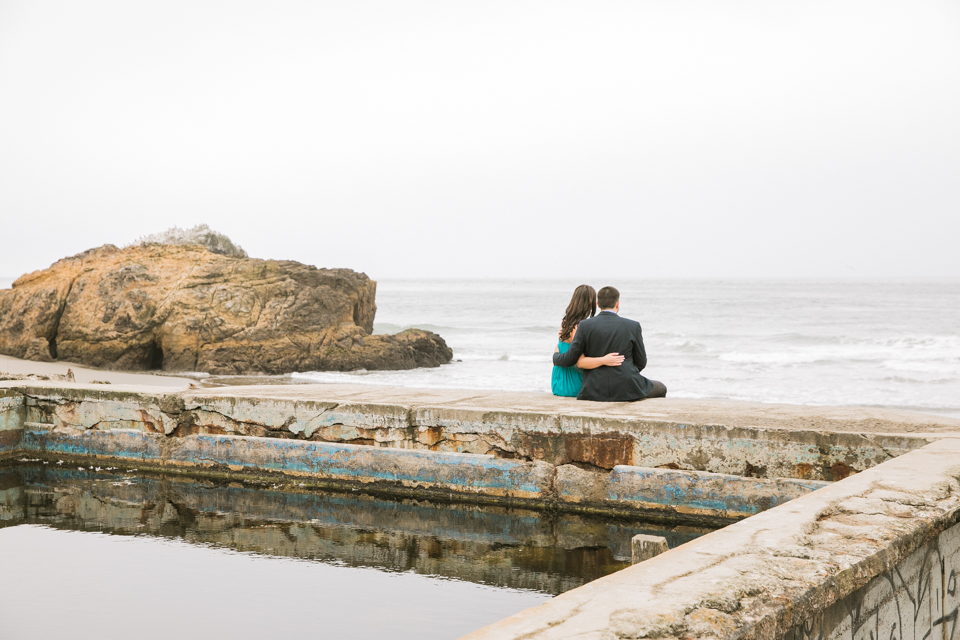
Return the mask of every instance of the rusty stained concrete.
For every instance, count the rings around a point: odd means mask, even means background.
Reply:
[[[404,496],[424,497],[620,515],[708,526],[716,526],[741,519],[827,485],[822,482],[785,479],[768,480],[702,472],[665,470],[618,466],[611,472],[582,469],[573,465],[554,466],[544,462],[497,458],[490,455],[440,452],[261,437],[200,434],[175,438],[133,429],[81,429],[73,427],[45,427],[32,423],[21,431],[21,454],[49,460],[67,458],[85,462],[96,459],[98,466],[125,463],[147,468],[229,477],[274,478],[280,474],[319,486]]]
[[[702,537],[652,559],[593,582],[466,636],[463,640],[515,640],[649,638],[687,640],[712,638],[813,640],[864,640],[956,637],[959,595],[957,579],[960,569],[960,440],[944,439],[805,496]]]
[[[916,413],[863,408],[809,407],[695,400],[654,399],[636,403],[590,403],[543,394],[411,389],[349,385],[310,385],[233,387],[177,393],[152,387],[101,387],[62,383],[0,383],[12,392],[26,395],[26,421],[90,429],[131,428],[176,437],[200,434],[257,436],[445,452],[489,454],[500,458],[544,462],[602,471],[621,465],[699,471],[762,478],[788,478],[835,481],[943,437],[960,436],[960,420]]]

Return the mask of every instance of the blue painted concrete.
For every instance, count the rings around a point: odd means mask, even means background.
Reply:
[[[28,428],[23,431],[22,444],[24,450],[80,456],[96,456],[135,460],[160,460],[162,437],[137,430],[114,429],[104,432],[92,430],[47,430]]]
[[[502,459],[486,455],[439,452],[260,437],[220,435],[197,435],[173,439],[139,430],[111,429],[106,431],[71,429],[25,428],[20,444],[24,450],[77,456],[114,458],[160,465],[188,466],[223,465],[233,470],[266,470],[360,483],[382,482],[394,485],[434,487],[455,492],[530,499],[550,499],[556,489],[559,500],[583,504],[584,486],[556,486],[555,467],[546,463]],[[830,483],[787,479],[757,479],[723,474],[623,466],[617,466],[610,474],[591,474],[592,482],[600,482],[605,495],[588,498],[598,507],[636,506],[703,515],[744,518],[813,491]]]
[[[826,482],[786,479],[760,479],[713,473],[624,466],[616,466],[611,474],[608,495],[609,500],[623,501],[714,512],[726,512],[732,514],[753,515],[830,484]]]
[[[171,453],[171,461],[193,463],[215,463],[253,469],[262,469],[324,476],[352,480],[443,484],[455,489],[491,489],[540,496],[548,487],[542,481],[550,476],[547,463],[518,462],[485,455],[445,453],[418,450],[378,448],[368,446],[241,436],[200,435],[181,439]]]

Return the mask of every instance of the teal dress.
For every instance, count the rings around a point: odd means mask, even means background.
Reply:
[[[552,376],[552,391],[555,396],[576,397],[580,391],[582,383],[583,375],[581,371],[576,367],[562,367],[554,366]],[[565,353],[570,349],[570,344],[559,340],[558,345],[560,353]]]

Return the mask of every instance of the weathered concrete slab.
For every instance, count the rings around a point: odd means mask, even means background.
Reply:
[[[653,399],[632,403],[600,403],[557,397],[546,393],[427,389],[341,384],[230,387],[192,392],[196,395],[212,394],[222,397],[256,397],[294,400],[307,399],[356,403],[366,402],[396,404],[410,408],[434,406],[484,411],[528,412],[561,415],[601,416],[687,424],[708,424],[734,427],[843,432],[898,433],[960,433],[960,419],[920,413],[867,407],[823,407],[766,403],[751,403],[725,400]]]
[[[195,403],[234,402],[265,403],[256,424],[274,432],[283,431],[323,440],[404,448],[491,454],[501,457],[540,460],[556,465],[577,464],[609,469],[619,465],[672,468],[768,478],[791,478],[834,481],[925,445],[934,438],[960,434],[960,420],[913,413],[866,409],[807,407],[662,399],[633,403],[597,403],[558,398],[545,394],[404,389],[351,385],[302,385],[281,387],[241,387],[216,390],[213,401],[208,390],[183,394],[188,408]],[[192,427],[198,431],[263,435],[254,424],[239,425],[236,411],[218,410],[221,418],[207,423],[200,415]],[[302,403],[313,404],[301,411]]]
[[[15,390],[0,388],[0,431],[21,429],[24,418],[24,411],[25,401],[23,395]]]
[[[22,447],[72,455],[89,455],[189,464],[221,464],[243,469],[263,469],[358,481],[403,483],[432,482],[456,493],[473,491],[448,470],[481,459],[487,470],[478,493],[548,499],[581,509],[628,510],[696,517],[743,518],[822,486],[816,480],[837,480],[927,444],[932,438],[953,436],[952,421],[914,414],[873,412],[871,428],[903,427],[909,418],[928,431],[939,427],[937,436],[917,437],[904,433],[798,430],[796,416],[782,406],[770,425],[750,427],[740,425],[755,407],[743,406],[731,425],[656,420],[644,403],[585,403],[535,394],[493,394],[330,385],[231,388],[169,394],[167,389],[106,388],[97,385],[8,383],[0,388],[6,424],[52,425],[53,432],[24,434]],[[547,483],[526,484],[511,470],[532,464],[546,464],[538,474],[553,474]],[[840,424],[849,410],[803,408],[822,418],[817,424]],[[16,449],[18,436],[6,435],[0,443],[0,453]],[[448,463],[430,454],[476,454]],[[220,439],[215,436],[264,437],[268,442]],[[769,408],[762,406],[752,418],[769,418]],[[688,401],[677,401],[680,413],[689,412]],[[510,401],[516,404],[497,407],[489,403]],[[117,439],[103,439],[107,432],[116,432]]]
[[[148,432],[170,434],[176,426],[175,414],[164,413],[167,406],[176,407],[177,397],[138,388],[128,389],[105,387],[101,385],[73,385],[67,386],[43,386],[11,387],[7,389],[18,391],[25,399],[25,421],[64,427],[105,430],[112,429],[132,429]],[[61,385],[70,383],[55,383]]]
[[[960,440],[944,439],[686,544],[657,557],[591,583],[465,637],[474,640],[581,638],[596,640],[611,638],[864,638],[953,637],[957,613],[956,569],[960,566],[960,481]]]
[[[631,403],[591,403],[534,394],[404,389],[350,385],[313,385],[240,387],[173,393],[166,389],[47,383],[7,383],[0,383],[6,393],[24,395],[28,421],[89,429],[135,429],[177,437],[199,434],[288,438],[382,447],[495,455],[499,458],[546,462],[555,466],[572,465],[610,470],[619,465],[657,467],[764,478],[788,478],[835,481],[941,438],[960,436],[960,420],[920,414],[869,409],[814,407],[660,399]]]
[[[638,534],[631,539],[631,544],[632,556],[631,561],[633,565],[650,559],[667,551],[670,548],[665,537],[646,534]]]
[[[18,446],[29,455],[63,456],[104,461],[132,461],[155,468],[174,467],[260,475],[265,471],[359,486],[375,485],[379,491],[406,494],[412,491],[438,491],[446,495],[482,497],[484,501],[524,501],[538,507],[556,507],[568,510],[640,515],[644,517],[705,524],[737,520],[826,485],[809,481],[750,479],[706,473],[620,467],[611,472],[584,470],[572,465],[556,467],[545,462],[504,459],[485,455],[398,449],[288,439],[204,434],[173,438],[136,429],[86,429],[27,423]]]
[[[563,503],[582,506],[588,508],[626,513],[632,511],[643,517],[671,517],[687,521],[718,519],[729,521],[745,518],[830,484],[825,482],[787,479],[761,479],[713,473],[624,466],[616,466],[612,472],[600,472],[571,465],[557,467],[555,484],[558,500]]]
[[[218,464],[239,469],[269,470],[314,477],[349,480],[365,483],[383,482],[400,484],[409,487],[440,488],[465,493],[474,493],[508,498],[541,499],[551,491],[553,467],[545,463],[505,460],[483,455],[454,454],[366,447],[355,445],[250,437],[198,435],[176,440],[170,448],[169,460],[170,464]]]
[[[68,456],[103,458],[121,460],[151,461],[162,462],[162,438],[137,429],[111,429],[107,431],[88,430],[71,427],[45,429],[27,426],[23,431],[21,446],[24,451],[45,454],[58,454]]]
[[[680,512],[726,513],[733,517],[753,515],[829,485],[825,482],[785,479],[765,480],[731,475],[624,466],[617,466],[609,476],[608,500],[677,509]]]
[[[23,395],[15,390],[0,388],[0,458],[8,457],[16,453],[20,446],[22,428],[25,417],[25,401]]]

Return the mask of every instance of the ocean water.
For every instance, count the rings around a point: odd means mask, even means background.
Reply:
[[[861,405],[911,409],[960,417],[960,280],[824,280],[724,279],[615,280],[588,282],[598,288],[609,283],[621,290],[621,315],[641,322],[649,361],[645,374],[666,384],[671,397],[708,398],[824,405]],[[396,372],[302,372],[293,375],[298,381],[345,382],[424,387],[538,391],[549,392],[552,356],[562,315],[577,281],[569,280],[380,280],[378,284],[375,333],[418,327],[439,333],[453,350],[455,362],[438,368]]]

